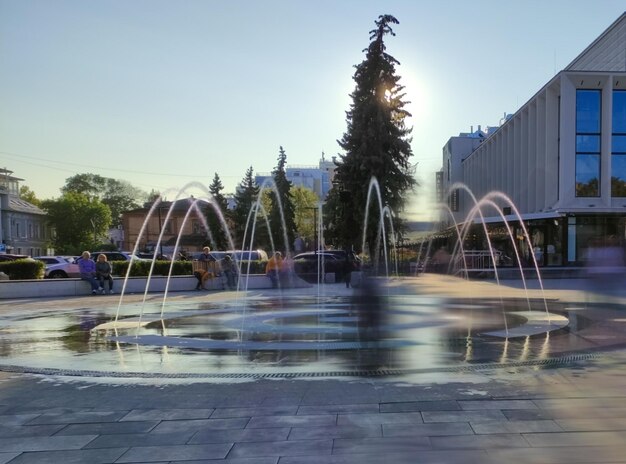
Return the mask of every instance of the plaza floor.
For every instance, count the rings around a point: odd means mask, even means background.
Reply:
[[[577,334],[586,343],[550,362],[501,362],[475,367],[466,364],[447,369],[404,369],[397,375],[271,377],[160,377],[157,373],[143,378],[76,375],[66,376],[12,371],[1,366],[10,364],[11,348],[0,327],[0,353],[10,360],[0,359],[0,463],[196,463],[223,462],[245,464],[416,463],[626,463],[626,350],[621,338],[626,320],[625,294],[618,290],[609,296],[586,292],[581,282],[570,280],[545,282],[545,291],[521,289],[517,281],[498,287],[490,283],[457,281],[444,276],[424,275],[415,280],[415,289],[424,295],[466,298],[471,294],[484,298],[537,298],[540,293],[574,311],[591,312],[596,322]],[[0,301],[0,320],[16,314],[35,317],[39,312],[111,305],[111,296]],[[186,302],[220,298],[220,294],[190,293],[171,297]],[[353,291],[337,285],[328,288],[341,297]],[[314,287],[303,292],[317,292]]]

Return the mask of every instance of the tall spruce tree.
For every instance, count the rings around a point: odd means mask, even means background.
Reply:
[[[290,191],[292,186],[291,182],[288,181],[285,169],[287,156],[285,151],[281,145],[279,151],[278,162],[272,173],[276,190],[270,193],[270,202],[269,221],[275,248],[278,250],[290,250],[296,235],[295,217],[293,199]],[[287,238],[287,243],[285,243],[285,235]],[[281,214],[281,206],[282,208],[282,217]]]
[[[251,165],[247,170],[244,177],[238,186],[234,195],[235,203],[235,207],[231,213],[231,217],[233,224],[233,236],[236,246],[241,248],[248,247],[250,238],[252,224],[250,224],[250,229],[246,238],[247,244],[243,243],[247,219],[252,206],[257,200],[259,193],[259,188],[255,182],[253,169]]]
[[[326,206],[328,229],[327,236],[335,245],[345,247],[352,246],[360,250],[368,189],[372,176],[379,181],[383,205],[387,204],[397,215],[405,205],[405,193],[416,185],[409,159],[412,155],[410,134],[412,129],[405,125],[405,118],[412,116],[405,108],[405,94],[396,71],[397,60],[387,53],[384,41],[386,35],[396,36],[390,25],[400,23],[392,15],[381,15],[375,23],[377,27],[370,32],[370,43],[365,58],[356,68],[353,78],[356,84],[351,96],[352,100],[350,110],[346,112],[347,129],[339,143],[345,154],[340,156]],[[380,214],[377,201],[371,201],[366,241],[372,252],[377,241]]]
[[[208,225],[215,243],[214,245],[220,250],[225,250],[229,248],[227,236],[221,221],[214,207],[215,206],[207,205],[205,212]],[[209,191],[215,200],[215,204],[223,216],[226,217],[227,209],[227,200],[221,192],[223,191],[224,187],[217,172],[216,171],[212,182],[209,187]]]

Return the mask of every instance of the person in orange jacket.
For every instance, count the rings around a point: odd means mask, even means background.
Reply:
[[[275,252],[273,256],[268,260],[265,271],[266,274],[270,279],[272,283],[272,288],[277,288],[281,276],[283,271],[283,260],[281,252]]]

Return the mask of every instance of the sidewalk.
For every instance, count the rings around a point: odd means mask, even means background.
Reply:
[[[466,463],[626,463],[626,351],[613,351],[546,368],[522,366],[407,375],[398,377],[287,379],[229,379],[218,382],[151,378],[147,379],[64,378],[0,372],[0,463],[231,463],[235,464]],[[452,288],[446,279],[428,277],[418,283],[432,293],[443,292],[483,292],[490,287],[482,283]],[[42,301],[9,302],[11,312],[31,310]],[[576,299],[577,292],[549,289],[550,296]],[[64,306],[84,307],[89,298],[63,300]],[[515,294],[523,290],[509,289],[505,293]],[[0,315],[10,310],[0,305]],[[0,351],[4,339],[0,328]]]

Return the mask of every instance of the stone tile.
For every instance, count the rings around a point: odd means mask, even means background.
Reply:
[[[6,414],[0,415],[0,425],[5,426],[13,426],[22,425],[34,419],[41,414],[33,413],[35,414],[14,414],[8,415]]]
[[[115,463],[141,463],[163,461],[185,461],[203,459],[223,459],[228,453],[232,446],[232,443],[225,443],[221,444],[185,445],[167,446],[132,447]]]
[[[539,420],[548,420],[552,419],[552,415],[548,411],[544,410],[537,409],[527,410],[522,409],[520,410],[507,410],[505,409],[501,411],[507,419],[512,420],[532,420],[530,421]]]
[[[248,424],[249,420],[248,418],[234,418],[230,419],[211,419],[189,420],[165,421],[162,422],[151,431],[153,433],[173,433],[187,431],[197,431],[205,429],[239,429],[243,428]]]
[[[401,402],[384,403],[380,404],[380,413],[405,412],[437,411],[447,411],[460,410],[460,407],[456,401],[450,400],[443,400],[439,401],[423,401]]]
[[[0,464],[5,464],[7,463],[20,454],[18,453],[8,453],[0,452]]]
[[[253,442],[260,441],[285,441],[289,435],[291,428],[286,427],[282,428],[252,428],[240,429],[218,430],[203,430],[199,431],[189,440],[188,444],[217,443]]]
[[[439,422],[473,422],[499,420],[505,420],[505,417],[501,411],[493,410],[486,410],[482,411],[425,411],[421,413],[423,418],[424,423]]]
[[[468,423],[462,422],[451,422],[447,423],[412,424],[409,428],[404,424],[383,424],[383,436],[388,437],[438,436],[457,435],[473,435],[474,432]]]
[[[202,419],[208,419],[215,409],[199,409],[139,409],[131,410],[127,415],[120,419],[120,421],[143,421],[166,420]]]
[[[21,426],[0,426],[0,438],[28,437],[45,436],[51,436],[66,426],[62,424],[58,424],[56,425],[43,425]]]
[[[333,448],[333,440],[309,440],[299,441],[295,440],[292,441],[258,442],[236,443],[228,456],[230,458],[250,457],[273,456],[285,456],[308,455],[318,456],[325,455],[330,455]]]
[[[626,440],[626,432],[620,431],[605,431],[601,432],[569,432],[545,434],[535,433],[523,434],[524,438],[534,447],[574,446],[622,445]]]
[[[159,424],[159,421],[144,421],[140,422],[111,422],[97,423],[75,424],[69,425],[56,434],[57,436],[66,435],[74,435],[95,434],[100,435],[117,434],[146,433],[150,431]]]
[[[87,449],[97,448],[136,447],[155,446],[182,445],[187,443],[194,433],[193,431],[163,434],[139,433],[118,434],[106,435],[101,435],[83,448]],[[226,439],[220,443],[228,442]]]
[[[379,413],[379,404],[367,403],[365,404],[350,404],[303,406],[299,406],[297,413],[299,415],[331,414],[348,413]]]
[[[9,463],[12,464],[83,464],[87,463],[92,464],[108,464],[116,462],[119,457],[128,450],[126,448],[118,448],[114,449],[84,450],[54,451],[27,452],[20,455]]]
[[[182,464],[218,464],[221,462],[225,464],[278,464],[280,458],[276,457],[259,457],[255,458],[242,458],[228,459],[219,461],[213,460],[207,460],[177,461],[173,461],[169,464],[175,464],[180,462]]]
[[[260,405],[265,407],[266,406],[299,406],[302,401],[302,395],[294,396],[288,396],[286,395],[284,396],[268,397],[264,398]]]
[[[530,400],[460,400],[458,403],[461,409],[465,411],[486,410],[500,410],[505,409],[509,410],[520,409],[528,410],[533,409],[538,409],[537,405],[532,401]]]
[[[531,464],[539,463],[544,464],[579,464],[602,463],[623,463],[626,453],[626,447],[622,446],[581,446],[569,447],[557,446],[555,447],[529,448],[505,449],[495,449],[487,451],[488,455],[497,462],[502,463]]]
[[[469,422],[472,428],[476,434],[489,434],[512,433],[530,433],[535,432],[539,433],[556,432],[562,432],[563,430],[556,422],[549,420],[544,420],[542,421],[505,421]]]
[[[580,409],[611,408],[626,409],[626,397],[597,397],[588,396],[580,398],[561,398],[539,399],[534,399],[533,401],[539,408],[546,409]]]
[[[423,423],[421,412],[410,412],[408,413],[388,413],[366,414],[338,414],[337,425],[349,425],[362,426],[360,427],[371,425],[390,424],[394,423],[399,424],[419,424]]]
[[[336,425],[337,418],[336,415],[302,415],[280,416],[264,416],[252,417],[246,428],[265,428],[274,427],[297,426],[308,426],[312,427],[321,426],[332,426]]]
[[[557,419],[555,422],[560,426],[563,431],[622,431],[626,430],[626,420],[619,418],[590,418],[588,419]]]
[[[342,454],[354,454],[387,453],[396,453],[400,454],[407,453],[412,453],[431,448],[429,437],[417,437],[399,437],[377,438],[347,439],[338,439],[334,440],[333,455]]]
[[[282,457],[279,464],[380,464],[384,462],[396,464],[454,464],[458,463],[469,464],[492,464],[484,450],[465,450],[459,451],[439,450],[435,451],[425,450],[411,451],[402,453],[392,452],[347,455],[313,456]]]
[[[586,419],[591,417],[596,418],[621,418],[626,420],[626,409],[618,408],[583,408],[579,409],[557,408],[553,408],[544,410],[554,419]]]
[[[212,419],[217,418],[232,418],[243,417],[262,416],[285,415],[295,415],[298,410],[298,406],[269,406],[265,407],[241,408],[219,408],[215,409],[211,416]]]
[[[7,452],[45,451],[79,449],[83,447],[92,440],[96,438],[96,435],[84,435],[82,436],[63,436],[59,437],[55,436],[49,437],[5,438],[0,439],[0,450]]]
[[[110,422],[116,422],[128,413],[125,411],[89,411],[87,412],[77,412],[65,414],[63,413],[59,414],[51,413],[43,414],[36,418],[28,422],[28,425],[47,424],[70,424],[87,423]]]
[[[465,435],[434,437],[430,438],[433,448],[444,449],[474,448],[485,449],[501,448],[524,447],[529,447],[528,442],[519,434],[495,434],[493,435]],[[553,434],[545,434],[550,437]]]
[[[337,426],[315,427],[293,427],[289,436],[289,440],[312,440],[330,438],[353,438],[382,437],[382,429],[380,425],[368,426],[361,427],[350,425],[341,425]]]

